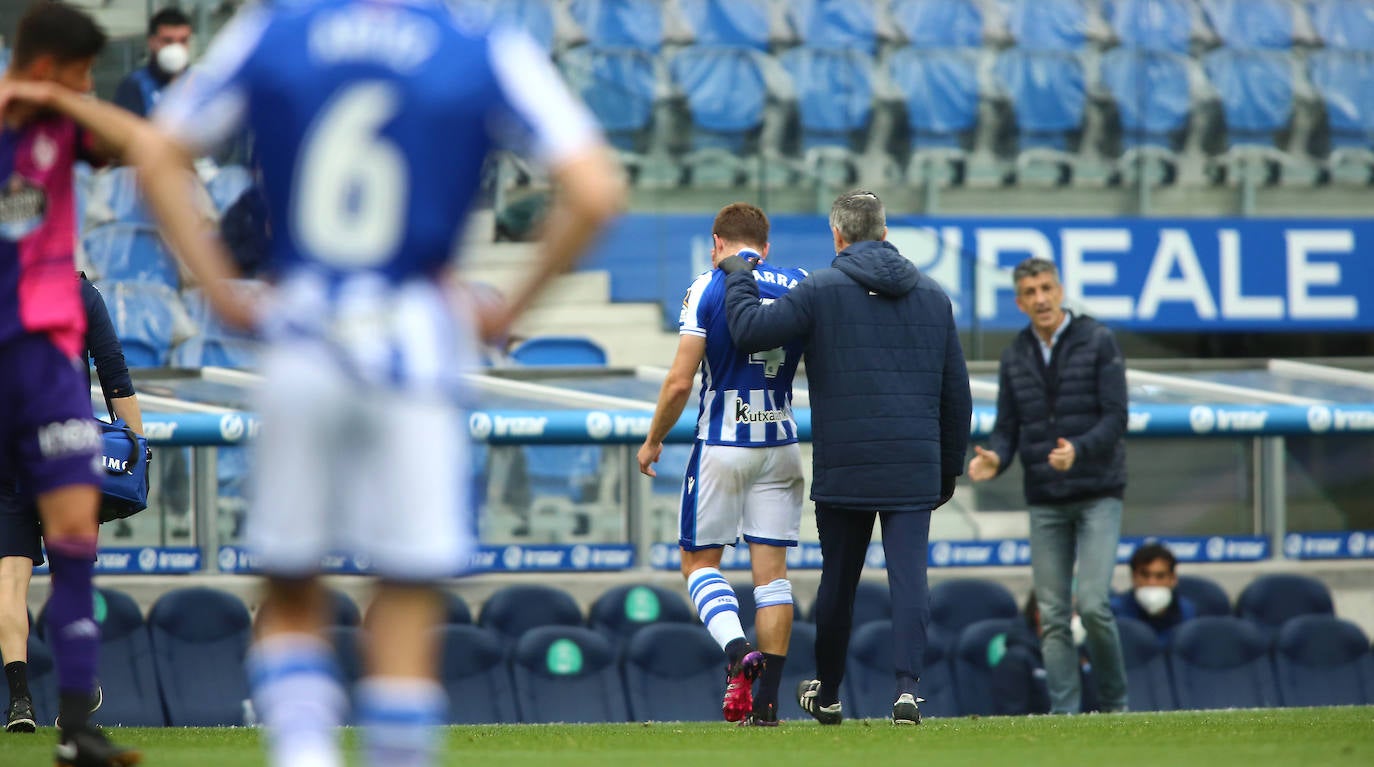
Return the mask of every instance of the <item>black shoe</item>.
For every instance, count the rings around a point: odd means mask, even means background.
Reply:
[[[90,699],[89,713],[94,713],[103,705],[103,690],[100,684],[97,682]],[[54,726],[60,728],[61,724],[60,713],[54,722]]]
[[[59,767],[127,767],[141,763],[141,754],[134,750],[121,747],[113,743],[96,727],[87,726],[61,733],[55,749],[55,764]]]
[[[6,732],[18,732],[31,733],[36,731],[36,721],[31,698],[16,698],[11,700],[7,715]]]
[[[800,684],[797,691],[799,706],[819,722],[824,725],[837,725],[843,721],[842,704],[838,701],[827,706],[820,705],[819,698],[821,684],[820,680],[803,680]]]
[[[749,713],[744,719],[738,722],[738,726],[745,727],[779,727],[779,722],[777,718],[776,706],[770,704],[763,708],[756,708]]]
[[[909,693],[902,693],[893,705],[892,718],[894,724],[903,725],[909,725],[920,724],[921,720],[918,704],[920,700]]]

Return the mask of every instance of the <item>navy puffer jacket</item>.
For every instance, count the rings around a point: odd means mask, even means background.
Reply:
[[[1024,489],[1028,504],[1062,503],[1109,496],[1122,497],[1126,483],[1125,444],[1127,421],[1127,393],[1124,358],[1109,328],[1087,315],[1074,315],[1055,346],[1050,366],[1045,366],[1040,345],[1028,325],[1001,355],[997,418],[988,448],[998,454],[1004,471],[1019,452],[1024,470]],[[1076,457],[1070,470],[1062,473],[1048,464],[1048,456],[1060,437],[1074,445]]]
[[[962,474],[969,436],[971,401],[966,365],[956,331],[950,301],[941,288],[888,243],[871,241],[853,245],[836,256],[831,268],[818,270],[786,295],[767,305],[761,305],[751,272],[734,273],[727,282],[726,308],[733,342],[745,353],[775,348],[794,338],[802,338],[812,409],[813,465],[812,500],[836,506],[895,511],[930,510],[940,502],[941,477]]]

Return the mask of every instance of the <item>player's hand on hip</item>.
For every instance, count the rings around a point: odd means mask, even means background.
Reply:
[[[1063,438],[1059,438],[1055,449],[1050,452],[1048,460],[1052,468],[1062,472],[1067,471],[1073,466],[1076,458],[1076,452],[1072,443]]]
[[[975,455],[970,461],[967,472],[970,479],[975,482],[990,480],[996,476],[1000,467],[1000,457],[994,452],[980,446],[974,446]]]
[[[637,458],[640,470],[644,474],[650,477],[656,477],[657,475],[652,465],[660,459],[663,447],[661,443],[652,443],[646,442],[640,448],[637,454]]]

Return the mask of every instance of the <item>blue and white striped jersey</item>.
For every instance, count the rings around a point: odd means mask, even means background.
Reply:
[[[788,444],[797,442],[797,430],[792,414],[792,383],[802,353],[803,343],[799,340],[780,348],[753,354],[744,354],[735,348],[730,336],[724,305],[726,273],[713,269],[697,277],[685,296],[679,323],[680,333],[704,337],[706,341],[696,438],[708,444],[759,447]],[[803,269],[779,269],[763,261],[754,270],[762,302],[767,302],[782,296],[808,275]]]
[[[367,378],[385,383],[430,382],[452,368],[452,341],[466,331],[434,284],[450,257],[480,185],[484,161],[493,148],[516,148],[551,166],[602,141],[594,118],[567,90],[545,52],[517,29],[489,29],[479,17],[446,0],[277,0],[246,7],[219,35],[203,61],[167,91],[154,116],[155,123],[194,152],[204,152],[249,128],[274,235],[267,267],[281,287],[266,327],[299,337],[319,337],[339,346]]]

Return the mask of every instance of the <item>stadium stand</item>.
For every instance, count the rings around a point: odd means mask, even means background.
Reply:
[[[637,633],[650,626],[660,623],[694,624],[697,617],[680,593],[661,586],[646,584],[627,584],[612,588],[601,594],[589,607],[588,626],[605,635],[617,649],[623,648]]]
[[[1020,618],[991,618],[970,623],[957,633],[952,655],[953,674],[960,713],[964,715],[989,715],[995,713],[988,647],[993,638],[1008,631],[1012,622]]]
[[[1179,595],[1189,598],[1196,606],[1200,615],[1228,616],[1233,614],[1230,598],[1222,587],[1214,581],[1203,576],[1189,575],[1179,575],[1176,591]]]
[[[891,714],[894,685],[892,655],[893,647],[891,620],[874,620],[857,626],[851,636],[842,695],[846,715],[858,718],[888,718]],[[947,639],[932,632],[928,637],[924,661],[925,667],[919,681],[918,695],[924,699],[921,708],[922,717],[951,717],[960,715],[950,663],[946,655]]]
[[[1179,707],[1183,709],[1209,709],[1273,707],[1279,702],[1269,650],[1270,642],[1254,624],[1238,618],[1205,616],[1182,624],[1176,631],[1169,652],[1171,678]]]
[[[887,584],[873,580],[859,580],[852,606],[852,625],[856,628],[872,621],[890,620],[892,616],[891,596]],[[813,600],[805,619],[810,622],[815,622],[815,604]]]
[[[599,634],[589,629],[573,626],[543,626],[529,631],[519,638],[514,650],[513,669],[516,694],[522,721],[533,723],[625,722],[629,718],[621,676],[610,643]]]
[[[1073,153],[1083,129],[1087,100],[1084,63],[1076,53],[1057,50],[1011,49],[998,54],[994,66],[995,76],[1014,110],[1018,150],[1017,167],[1020,180],[1044,180],[1047,166],[1050,180],[1062,183],[1072,177],[1076,159]]]
[[[1102,86],[1109,95],[1119,121],[1118,132],[1123,151],[1117,164],[1126,173],[1142,160],[1161,166],[1155,171],[1161,179],[1177,177],[1177,151],[1182,148],[1195,100],[1190,91],[1189,59],[1171,52],[1118,48],[1102,56],[1100,75]]]
[[[150,637],[141,611],[137,603],[128,595],[111,589],[99,588],[98,595],[104,606],[104,618],[101,622],[101,641],[97,676],[103,691],[103,704],[91,719],[100,726],[164,726],[167,722],[159,694],[159,684],[154,664]]]
[[[984,43],[985,23],[982,10],[971,0],[894,0],[890,9],[892,20],[910,45],[917,48],[946,48],[979,47]]]
[[[787,17],[796,38],[806,47],[864,51],[870,55],[875,52],[878,40],[878,20],[877,5],[874,0],[795,0],[787,4]]]
[[[605,366],[607,362],[607,354],[599,344],[587,338],[575,336],[537,336],[526,340],[509,353],[512,361],[522,365],[563,366]]]
[[[181,285],[177,264],[155,228],[147,224],[113,222],[89,229],[83,237],[82,247],[92,268],[91,278],[107,281],[126,281],[147,282],[165,285],[175,290]]]
[[[811,718],[797,703],[795,693],[802,681],[816,678],[815,646],[816,638],[816,626],[808,622],[797,621],[793,623],[780,689],[777,713],[781,720],[810,720]],[[748,640],[757,647],[757,633],[752,627],[747,633]]]
[[[1287,49],[1303,39],[1296,16],[1300,13],[1299,6],[1286,0],[1200,0],[1201,6],[1206,14],[1212,28],[1225,46],[1237,49]]]
[[[675,87],[685,99],[691,122],[688,153],[682,158],[692,184],[698,186],[733,186],[740,182],[751,163],[745,156],[755,149],[763,124],[768,92],[759,53],[748,49],[691,47],[672,55],[668,66]]]
[[[1196,7],[1186,0],[1105,0],[1102,6],[1102,15],[1117,39],[1124,48],[1188,54],[1195,35],[1193,19]]]
[[[55,667],[52,652],[36,630],[29,633],[26,650],[28,661],[28,683],[33,702],[36,722],[41,726],[53,721],[57,718],[59,700]],[[0,691],[5,694],[4,701],[10,701],[8,680],[0,676]],[[160,705],[154,696],[154,702]]]
[[[506,647],[497,633],[476,626],[451,624],[439,628],[442,656],[440,680],[449,698],[448,724],[510,723],[521,721],[506,655]]]
[[[659,77],[652,54],[633,48],[602,48],[586,46],[567,51],[558,58],[561,70],[571,86],[596,116],[611,143],[621,151],[631,153],[630,159],[649,150],[649,132],[655,104],[659,98]]]
[[[801,151],[805,168],[812,177],[844,184],[852,182],[857,175],[856,157],[867,148],[873,112],[874,88],[873,79],[874,63],[871,57],[860,51],[798,47],[780,56],[781,65],[791,77],[798,104]]]
[[[95,173],[90,180],[90,192],[86,217],[89,222],[97,224],[111,221],[138,224],[151,224],[151,217],[140,199],[135,171],[131,168],[121,166]]]
[[[573,0],[569,7],[572,16],[582,30],[590,44],[598,46],[635,48],[656,53],[664,43],[664,23],[662,5],[658,0]]]
[[[1175,710],[1177,706],[1170,677],[1166,651],[1160,644],[1154,631],[1147,625],[1135,619],[1118,617],[1117,623],[1127,678],[1128,704],[1132,711],[1162,711]]]
[[[1083,49],[1091,38],[1101,35],[1093,30],[1088,5],[1082,0],[1000,0],[1007,16],[1008,29],[1019,48],[1029,51],[1077,51]]]
[[[1228,150],[1215,161],[1227,169],[1228,178],[1247,171],[1246,166],[1261,164],[1266,181],[1276,176],[1281,165],[1292,159],[1277,147],[1278,134],[1289,127],[1294,117],[1296,94],[1293,66],[1288,54],[1280,51],[1219,49],[1204,56],[1203,66],[1210,81],[1218,92],[1226,127]]]
[[[678,5],[696,45],[719,47],[740,47],[767,52],[770,41],[770,12],[766,0],[679,0]]]
[[[1236,602],[1236,615],[1252,623],[1268,638],[1273,638],[1288,620],[1303,615],[1334,615],[1334,607],[1330,593],[1325,584],[1315,578],[1293,573],[1263,575],[1256,578],[1241,591]]]
[[[1308,0],[1307,10],[1316,35],[1327,48],[1366,51],[1374,50],[1374,4],[1367,0]]]
[[[1280,699],[1284,706],[1368,705],[1374,702],[1374,656],[1371,652],[1369,637],[1355,624],[1326,615],[1297,616],[1283,624],[1278,634],[1274,648],[1274,664]]]
[[[951,644],[950,651],[956,650],[952,645],[961,641],[961,635],[965,628],[977,622],[995,619],[1018,619],[1019,611],[1015,599],[1005,587],[991,581],[964,578],[940,581],[932,586],[930,592],[930,625],[936,627]]]
[[[721,718],[721,701],[725,687],[724,656],[719,646],[700,625],[662,623],[647,626],[630,639],[624,654],[623,669],[630,716],[635,721],[711,721]]]
[[[247,168],[240,165],[226,165],[219,168],[207,183],[206,188],[218,212],[223,213],[245,192],[254,184],[253,173]]]
[[[515,640],[535,628],[551,626],[580,627],[583,623],[582,613],[578,605],[568,593],[554,587],[539,585],[513,585],[501,589],[491,595],[483,604],[479,615],[478,626],[493,630],[508,640]]]
[[[251,632],[251,618],[245,606],[231,594],[206,587],[187,587],[167,592],[157,599],[147,617],[153,657],[168,723],[173,726],[220,726],[244,724],[244,701],[249,697],[245,663]]]
[[[1368,182],[1374,173],[1374,105],[1374,52],[1329,50],[1312,52],[1308,58],[1308,75],[1324,106],[1331,149],[1328,165],[1334,178],[1362,183]]]
[[[192,334],[195,326],[177,293],[165,284],[144,282],[105,282],[97,285],[109,312],[116,334],[120,339],[129,368],[166,366],[171,348]]]

